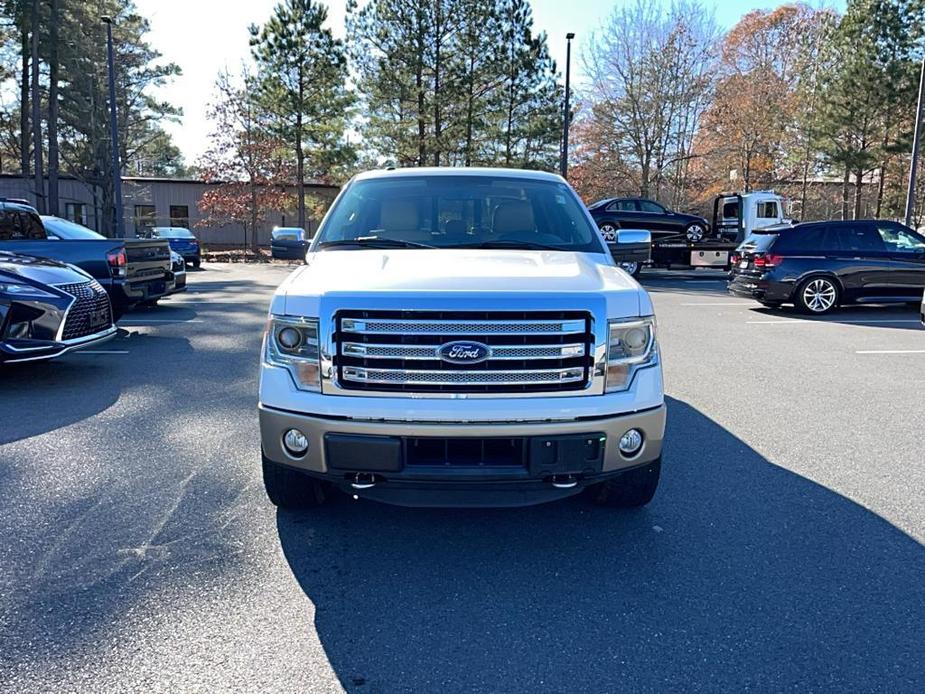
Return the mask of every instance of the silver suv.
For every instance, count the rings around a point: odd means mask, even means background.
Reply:
[[[519,506],[562,498],[586,490],[595,502],[624,506],[639,506],[650,501],[658,485],[665,420],[663,385],[652,303],[647,293],[616,265],[587,210],[563,178],[548,173],[492,169],[407,169],[360,174],[346,185],[324,219],[307,254],[307,265],[294,271],[279,287],[272,301],[262,357],[259,402],[264,481],[271,502],[283,507],[319,505],[332,489],[391,503],[420,506]]]

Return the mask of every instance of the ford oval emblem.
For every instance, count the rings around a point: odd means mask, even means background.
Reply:
[[[441,360],[449,363],[458,364],[475,364],[483,362],[489,359],[492,355],[492,351],[490,347],[482,343],[471,341],[456,341],[442,344],[436,352]]]

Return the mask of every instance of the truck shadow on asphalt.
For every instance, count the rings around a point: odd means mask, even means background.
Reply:
[[[315,629],[342,686],[351,691],[553,691],[786,690],[919,691],[925,677],[921,646],[925,639],[925,552],[919,543],[859,504],[769,462],[735,436],[684,402],[669,399],[669,423],[662,488],[647,509],[623,512],[593,507],[581,499],[517,510],[416,510],[341,499],[316,512],[276,514],[281,546],[297,581],[315,606]]]

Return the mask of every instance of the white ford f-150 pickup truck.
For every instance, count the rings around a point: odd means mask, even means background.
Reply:
[[[326,215],[301,266],[282,283],[273,297],[263,349],[259,393],[264,482],[271,502],[287,508],[319,505],[333,489],[380,501],[414,506],[517,506],[559,499],[585,490],[596,503],[637,507],[651,500],[658,483],[666,415],[654,310],[647,292],[618,267],[581,200],[561,177],[546,173],[497,169],[402,169],[359,174],[346,185]]]

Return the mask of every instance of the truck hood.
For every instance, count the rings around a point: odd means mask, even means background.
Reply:
[[[631,277],[610,263],[604,255],[551,251],[453,249],[410,249],[376,250],[317,251],[308,255],[307,265],[294,272],[279,288],[272,309],[274,313],[310,316],[319,315],[321,300],[329,299],[356,306],[359,301],[373,307],[380,303],[374,299],[391,299],[392,308],[421,307],[426,303],[445,307],[463,301],[496,301],[500,298],[546,300],[556,304],[582,305],[589,294],[605,301],[609,316],[633,316],[653,312],[648,296]],[[406,295],[404,303],[397,301],[401,295]]]

